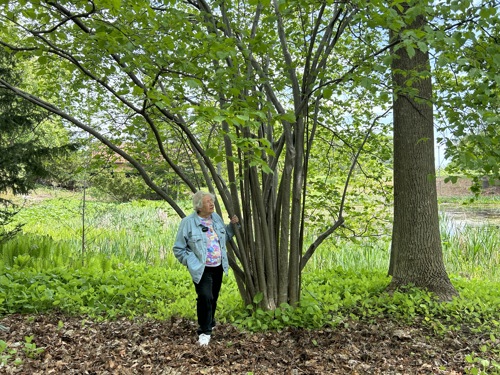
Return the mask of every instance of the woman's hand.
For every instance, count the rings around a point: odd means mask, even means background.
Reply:
[[[235,224],[239,223],[239,219],[236,215],[232,215],[234,216],[230,217],[230,220],[231,224]]]

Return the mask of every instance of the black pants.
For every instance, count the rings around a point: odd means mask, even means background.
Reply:
[[[197,314],[199,327],[197,331],[198,335],[203,333],[210,335],[215,324],[215,314],[219,293],[221,288],[223,273],[222,265],[215,267],[206,267],[199,283],[195,285],[197,296]]]

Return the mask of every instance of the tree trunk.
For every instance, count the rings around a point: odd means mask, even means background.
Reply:
[[[433,110],[431,100],[432,86],[428,53],[416,49],[414,56],[409,56],[408,51],[400,44],[392,64],[394,91],[393,123],[394,127],[394,218],[389,275],[393,277],[388,290],[393,290],[403,286],[412,285],[434,292],[441,300],[450,300],[457,293],[450,281],[444,266],[440,235],[436,185],[435,182]],[[419,16],[407,29],[417,29],[423,27],[425,19]]]

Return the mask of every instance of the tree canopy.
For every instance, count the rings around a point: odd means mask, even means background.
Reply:
[[[177,201],[177,188],[181,182],[186,192],[204,188],[219,194],[219,210],[240,216],[243,225],[231,247],[230,259],[243,299],[271,309],[283,303],[298,303],[300,292],[300,274],[318,246],[337,230],[374,236],[376,228],[369,224],[391,203],[385,189],[390,178],[387,172],[392,157],[386,116],[391,107],[390,65],[392,60],[388,30],[400,31],[414,15],[426,13],[430,22],[421,32],[407,30],[398,41],[412,58],[416,48],[433,50],[443,69],[455,60],[439,61],[440,56],[453,52],[458,57],[464,50],[443,51],[438,48],[476,21],[497,17],[495,2],[484,1],[480,7],[470,2],[446,2],[434,5],[426,1],[414,1],[404,16],[382,1],[315,2],[309,1],[219,2],[195,1],[162,3],[142,0],[100,1],[11,1],[3,5],[1,46],[19,56],[31,58],[46,83],[38,87],[23,87],[5,78],[0,79],[0,85],[89,133],[136,168],[148,186],[160,196],[181,216],[185,215]],[[161,162],[163,170],[175,176],[175,189],[158,181],[150,169]],[[305,241],[306,225],[310,220],[317,224],[313,240]],[[449,19],[471,13],[456,23],[447,24],[447,11],[453,12]],[[472,28],[477,34],[493,31],[488,19],[488,28]],[[352,198],[367,197],[361,205],[352,203]]]

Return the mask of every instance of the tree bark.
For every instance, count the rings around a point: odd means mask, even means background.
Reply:
[[[435,180],[433,111],[431,99],[432,95],[429,56],[427,52],[416,49],[414,56],[410,56],[407,49],[400,44],[392,64],[394,99],[393,117],[394,131],[394,218],[389,275],[393,277],[388,290],[394,290],[400,287],[411,285],[434,292],[441,300],[450,300],[457,293],[450,281],[444,266],[440,235],[436,185]],[[393,37],[401,38],[401,32],[407,29],[421,29],[425,23],[424,17],[419,16],[415,21]]]

